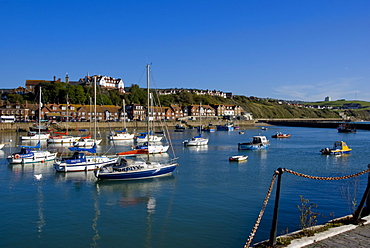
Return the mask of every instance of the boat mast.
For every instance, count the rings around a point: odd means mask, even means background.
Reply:
[[[124,129],[126,133],[126,118],[125,103],[125,99],[123,99],[123,117]]]
[[[42,107],[41,104],[42,106],[41,98],[42,88],[40,85],[39,91],[40,89],[39,96],[39,109],[38,124],[38,133],[40,146],[41,148],[41,143],[40,139],[42,138],[40,138],[41,132],[41,111]]]
[[[94,78],[94,142],[96,142],[96,75]]]
[[[147,142],[148,151],[147,154],[147,161],[148,165],[150,163],[149,152],[149,147],[150,135],[149,131],[150,131],[149,125],[150,111],[149,107],[150,103],[150,89],[149,91],[150,85],[150,65],[148,64],[146,65],[147,83],[147,139],[148,137]]]
[[[68,94],[67,93],[66,106],[66,112],[67,114],[66,118],[67,116],[66,123],[66,133],[68,136],[68,128],[69,114],[68,110],[69,100]]]

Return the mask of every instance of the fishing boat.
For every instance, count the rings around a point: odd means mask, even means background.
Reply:
[[[277,134],[270,136],[273,138],[288,138],[292,135],[288,134],[284,134],[280,132],[275,133]]]
[[[248,159],[248,156],[246,155],[237,155],[229,157],[229,161],[236,161],[236,162],[240,161],[244,161]]]
[[[264,149],[269,147],[270,143],[266,136],[254,136],[252,142],[238,143],[238,150],[251,150]]]
[[[344,124],[340,124],[337,128],[338,132],[341,133],[356,133],[356,127],[353,125],[349,123],[342,123]]]
[[[320,149],[321,154],[326,155],[340,155],[349,153],[353,150],[350,148],[349,148],[347,144],[343,141],[335,141],[334,144],[333,148],[331,149],[328,147],[321,150]]]
[[[13,153],[7,157],[8,162],[11,164],[21,164],[34,163],[38,163],[47,161],[51,161],[55,159],[57,155],[57,153],[50,152],[48,151],[38,150],[41,146],[39,141],[36,146],[26,146],[20,145],[21,150],[18,152]]]
[[[67,148],[75,153],[70,157],[64,157],[56,159],[54,163],[54,167],[57,172],[68,172],[87,171],[91,171],[102,166],[104,166],[117,163],[119,157],[115,155],[111,156],[98,156],[96,150],[96,143],[92,148],[72,147]],[[96,116],[96,78],[95,76],[94,85],[94,116]],[[96,118],[94,124],[94,136],[95,136],[93,140],[96,141]]]
[[[113,165],[104,166],[97,168],[94,172],[95,176],[100,180],[129,180],[144,179],[163,176],[171,175],[178,165],[176,159],[172,159],[167,162],[158,162],[150,161],[150,155],[148,151],[147,153],[146,160],[135,160],[122,159],[117,163]],[[149,91],[150,79],[150,65],[146,65],[147,79],[147,90],[148,104],[150,95]],[[149,108],[147,108],[147,132],[149,135]],[[148,147],[150,147],[150,139],[146,142],[148,142]]]
[[[217,127],[217,131],[232,131],[234,130],[234,126],[233,123],[227,123],[223,125],[219,125],[215,126]]]

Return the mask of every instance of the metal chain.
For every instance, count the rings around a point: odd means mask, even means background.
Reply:
[[[311,176],[296,172],[293,171],[288,169],[284,168],[284,172],[285,171],[294,175],[306,178],[318,180],[339,180],[346,179],[358,176],[364,174],[368,172],[370,172],[370,169],[365,170],[361,172],[356,173],[351,175],[348,175],[340,177],[325,177]]]
[[[277,171],[275,171],[272,178],[269,189],[268,190],[264,201],[260,212],[258,217],[252,230],[244,247],[245,248],[251,247],[250,246],[252,241],[255,235],[258,228],[263,215],[270,197],[273,187],[275,181],[277,176],[280,173]]]
[[[244,248],[246,248],[250,247],[252,241],[255,235],[260,223],[270,197],[276,178],[279,173],[279,171],[275,171],[272,178],[269,189],[268,190],[264,201],[260,212],[258,217],[245,245]],[[282,173],[286,171],[287,172],[294,175],[306,178],[318,180],[339,180],[346,179],[354,177],[370,172],[370,169],[365,170],[351,175],[348,175],[340,177],[325,177],[311,176],[301,173],[300,173],[284,168],[283,170],[282,168]]]

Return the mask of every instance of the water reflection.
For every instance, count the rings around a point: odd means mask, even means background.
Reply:
[[[53,170],[53,161],[47,161],[43,163],[18,164],[8,164],[8,169],[12,171],[15,174],[28,174],[32,175],[32,176],[36,174],[49,173]],[[34,173],[29,173],[32,172]]]
[[[37,221],[38,237],[38,238],[42,238],[43,227],[47,224],[46,223],[44,213],[44,205],[43,207],[44,199],[42,187],[42,183],[40,180],[38,183],[37,194],[37,198],[38,214],[39,220]]]
[[[114,200],[118,206],[125,208],[131,207],[143,204],[145,204],[148,212],[154,213],[156,206],[156,200],[155,193],[160,192],[163,187],[165,187],[169,189],[173,187],[173,185],[176,181],[175,177],[172,174],[171,176],[148,179],[144,179],[139,181],[98,181],[95,183],[96,189],[99,193],[106,192],[110,192],[114,194],[118,194],[116,200]],[[169,184],[172,185],[172,187],[169,187]]]
[[[83,171],[79,172],[63,173],[61,173],[55,172],[55,180],[60,182],[64,181],[75,182],[85,182],[92,181],[92,182],[96,181],[96,178],[93,172],[94,171]]]
[[[204,145],[200,146],[188,146],[184,147],[184,149],[188,149],[190,151],[195,152],[193,151],[198,152],[203,152],[208,151],[208,145]]]

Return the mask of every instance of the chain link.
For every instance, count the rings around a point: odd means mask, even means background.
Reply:
[[[285,171],[291,174],[302,177],[317,180],[341,180],[350,178],[358,176],[364,174],[368,172],[370,172],[370,169],[365,170],[361,172],[355,173],[355,174],[338,177],[325,177],[311,176],[304,174],[300,173],[284,168],[284,172]]]

